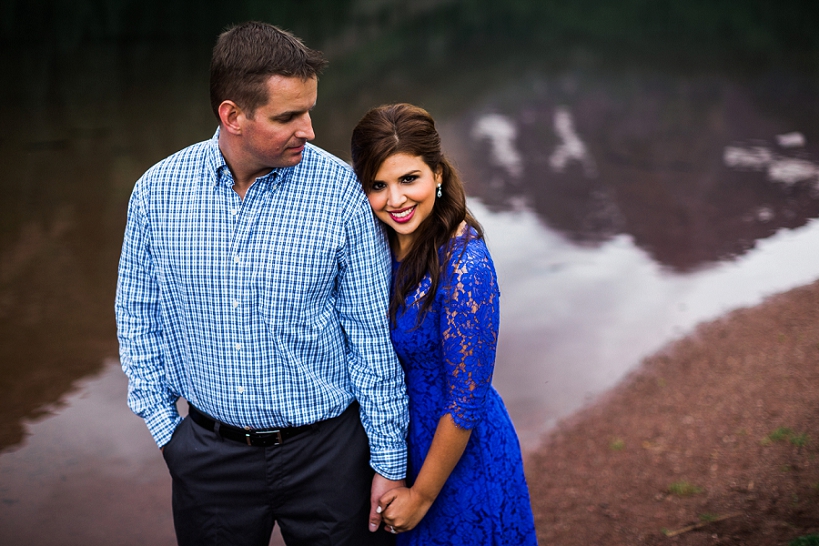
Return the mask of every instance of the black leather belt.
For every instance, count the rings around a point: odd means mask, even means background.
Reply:
[[[313,425],[267,430],[244,429],[221,423],[204,414],[189,404],[189,416],[195,423],[209,431],[215,431],[224,438],[252,446],[266,447],[279,445],[291,438],[312,429]]]

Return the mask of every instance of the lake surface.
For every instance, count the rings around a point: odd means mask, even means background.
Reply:
[[[369,106],[402,100],[423,105],[436,117],[447,150],[466,179],[470,207],[485,229],[502,288],[501,330],[494,383],[505,399],[525,449],[533,449],[556,422],[597,398],[638,367],[642,359],[694,330],[697,324],[819,277],[819,86],[812,66],[781,62],[739,63],[726,53],[665,61],[578,42],[545,48],[531,26],[510,19],[511,30],[494,28],[492,11],[455,19],[451,26],[421,24],[455,14],[452,2],[431,2],[397,16],[383,17],[365,2],[352,2],[342,29],[315,37],[331,55],[331,66],[321,80],[314,118],[318,144],[346,159],[350,129]],[[11,76],[0,89],[0,112],[6,129],[0,139],[0,387],[0,542],[12,544],[173,544],[168,473],[142,422],[125,405],[126,382],[117,362],[113,299],[127,200],[136,179],[153,163],[188,144],[211,137],[216,127],[207,100],[207,66],[210,44],[141,41],[73,43],[5,43],[0,58]]]

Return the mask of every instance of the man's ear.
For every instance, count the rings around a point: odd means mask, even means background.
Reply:
[[[240,135],[242,131],[243,122],[246,118],[245,114],[237,104],[230,100],[225,100],[218,106],[218,112],[222,128],[232,134],[236,135]]]

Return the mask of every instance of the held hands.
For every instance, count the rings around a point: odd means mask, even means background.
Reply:
[[[377,532],[382,523],[381,510],[379,504],[380,499],[389,491],[396,488],[405,486],[405,480],[390,480],[375,472],[373,479],[371,490],[369,522],[369,528],[370,532]]]
[[[380,498],[378,510],[388,530],[393,529],[397,532],[409,531],[417,525],[428,511],[434,499],[426,498],[414,488],[400,487],[389,491]]]

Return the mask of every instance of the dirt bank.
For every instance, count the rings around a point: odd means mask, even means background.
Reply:
[[[819,533],[819,282],[771,298],[757,307],[736,311],[721,319],[701,326],[695,333],[645,361],[642,367],[602,400],[558,426],[526,463],[541,545],[596,545],[677,544],[786,545],[796,537]]]

